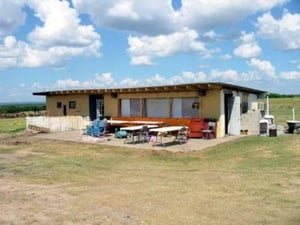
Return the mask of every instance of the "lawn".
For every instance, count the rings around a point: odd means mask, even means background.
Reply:
[[[174,153],[163,151],[133,149],[100,145],[47,140],[25,132],[25,119],[0,119],[0,224],[89,224],[134,225],[146,224],[165,225],[236,224],[300,225],[300,135],[282,135],[275,137],[244,136],[238,140],[196,152]],[[277,123],[284,124],[290,118],[292,106],[296,109],[296,120],[300,112],[300,97],[289,99],[270,99],[270,109]]]
[[[292,111],[293,107],[295,110],[295,114],[296,120],[300,120],[300,97],[294,97],[290,98],[272,98],[269,100],[270,106],[270,114],[274,115],[275,119],[275,122],[280,125],[286,125],[286,121],[288,120],[292,120]]]
[[[201,151],[182,153],[133,149],[57,141],[40,139],[35,136],[18,133],[0,139],[0,224],[156,224],[186,224],[284,224],[295,225],[300,223],[300,135],[283,135],[275,138],[247,136],[235,141]]]

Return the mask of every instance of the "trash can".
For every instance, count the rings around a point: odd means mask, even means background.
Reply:
[[[277,129],[271,128],[269,130],[269,137],[277,137]]]

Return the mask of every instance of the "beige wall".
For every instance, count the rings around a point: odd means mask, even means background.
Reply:
[[[89,116],[89,95],[78,95],[74,94],[74,95],[47,96],[46,100],[48,115],[53,116],[63,116],[63,105],[66,105],[67,109],[67,115],[72,115]],[[103,94],[104,102],[105,116],[119,116],[119,110],[120,99],[139,98],[139,99],[150,98],[167,98],[194,97],[198,97],[198,93],[194,91],[186,92],[181,91],[177,92],[169,92],[145,93],[118,93],[117,98],[112,98],[110,94]],[[199,113],[199,117],[218,118],[220,111],[220,94],[219,90],[209,90],[205,96],[199,97],[200,107]],[[69,101],[76,101],[76,109],[69,109]],[[57,102],[62,102],[62,108],[57,108]]]
[[[47,112],[49,116],[63,116],[63,109],[64,105],[66,105],[66,109],[67,115],[88,116],[89,114],[89,100],[88,95],[60,95],[58,96],[47,96],[46,101]],[[70,109],[69,106],[69,102],[71,101],[75,101],[76,103],[76,108],[74,109]],[[57,103],[61,101],[61,108],[57,108]]]
[[[200,105],[201,109],[201,117],[208,118],[215,118],[219,120],[220,112],[220,90],[210,90],[208,91],[207,91],[205,96],[201,97],[201,101]]]
[[[119,106],[118,108],[119,104],[119,102],[118,98],[112,98],[110,94],[106,94],[102,97],[104,97],[104,112],[105,110],[104,115],[107,116],[118,116],[119,112],[118,114],[119,108],[118,110]]]

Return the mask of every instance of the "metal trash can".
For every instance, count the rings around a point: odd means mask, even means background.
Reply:
[[[269,131],[269,137],[277,137],[277,129],[273,128],[270,128]]]

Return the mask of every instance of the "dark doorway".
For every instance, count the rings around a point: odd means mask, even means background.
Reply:
[[[104,102],[103,95],[90,95],[89,98],[89,116],[91,120],[93,120],[97,118],[97,117],[101,115],[104,116]]]
[[[63,105],[63,115],[66,116],[67,116],[67,109],[66,105]]]
[[[233,94],[229,93],[231,94],[225,94],[224,100],[225,108],[225,134],[228,134],[228,126],[230,121],[232,109],[233,103]]]

